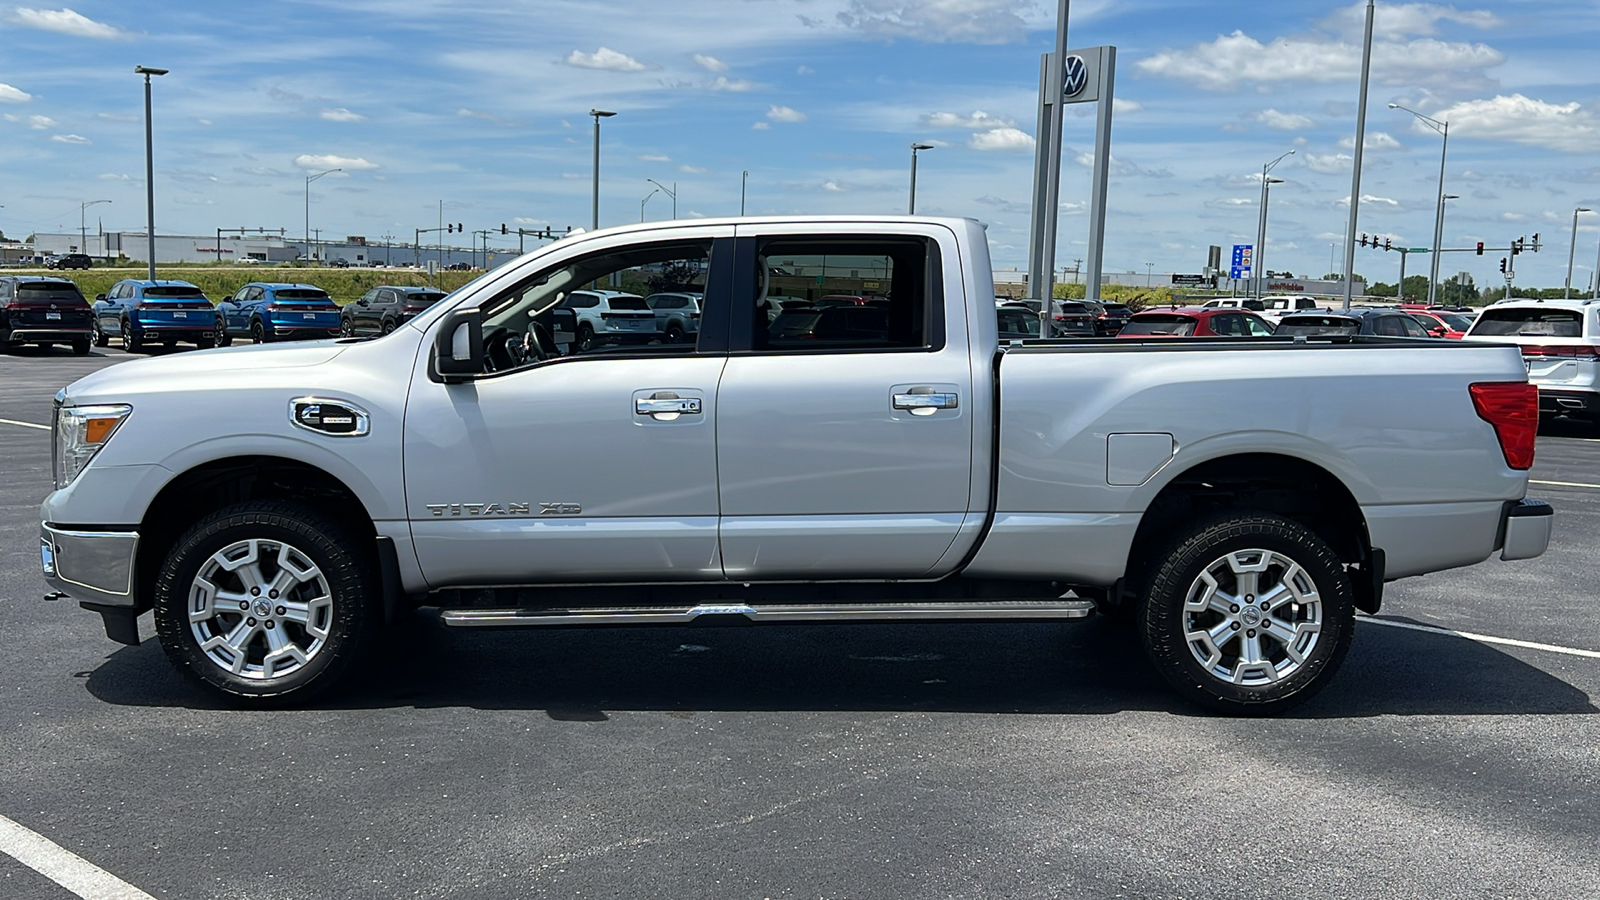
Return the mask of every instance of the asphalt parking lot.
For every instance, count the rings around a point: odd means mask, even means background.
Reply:
[[[36,869],[79,873],[77,896],[135,898],[886,897],[1563,897],[1600,897],[1600,616],[1594,615],[1600,523],[1600,431],[1556,424],[1541,434],[1531,493],[1557,504],[1556,537],[1542,559],[1473,567],[1391,584],[1381,618],[1363,620],[1339,678],[1288,718],[1262,721],[1209,717],[1180,704],[1149,668],[1132,639],[1104,621],[1035,625],[881,625],[464,632],[430,626],[353,688],[311,709],[266,713],[226,710],[176,675],[153,637],[137,648],[108,642],[97,617],[68,602],[41,601],[36,509],[50,484],[48,416],[53,392],[81,375],[129,357],[114,347],[80,358],[61,350],[0,355],[0,851],[0,898],[54,900],[75,895]]]

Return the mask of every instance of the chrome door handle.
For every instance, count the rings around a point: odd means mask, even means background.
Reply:
[[[658,421],[668,422],[677,420],[681,415],[698,415],[702,413],[702,400],[698,398],[685,398],[672,391],[657,391],[649,397],[635,397],[636,414],[650,416]]]
[[[938,409],[954,409],[959,407],[958,394],[951,392],[920,392],[914,391],[909,393],[897,393],[893,395],[893,408],[897,410],[905,410],[916,416],[924,416],[933,415]]]

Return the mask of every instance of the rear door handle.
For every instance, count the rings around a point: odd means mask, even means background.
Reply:
[[[960,407],[958,394],[951,392],[920,391],[914,388],[911,392],[893,394],[893,409],[909,411],[912,415],[923,416],[933,415],[939,409],[954,409]]]

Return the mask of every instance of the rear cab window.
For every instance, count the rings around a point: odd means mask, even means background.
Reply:
[[[1565,308],[1534,308],[1526,307],[1496,308],[1492,307],[1483,311],[1470,332],[1476,336],[1514,336],[1578,338],[1583,336],[1583,315],[1580,310]]]

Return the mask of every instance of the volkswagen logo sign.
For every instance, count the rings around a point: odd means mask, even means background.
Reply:
[[[1081,56],[1073,55],[1066,58],[1063,70],[1063,97],[1070,98],[1077,96],[1083,92],[1087,86],[1088,80],[1088,72],[1086,63]]]

